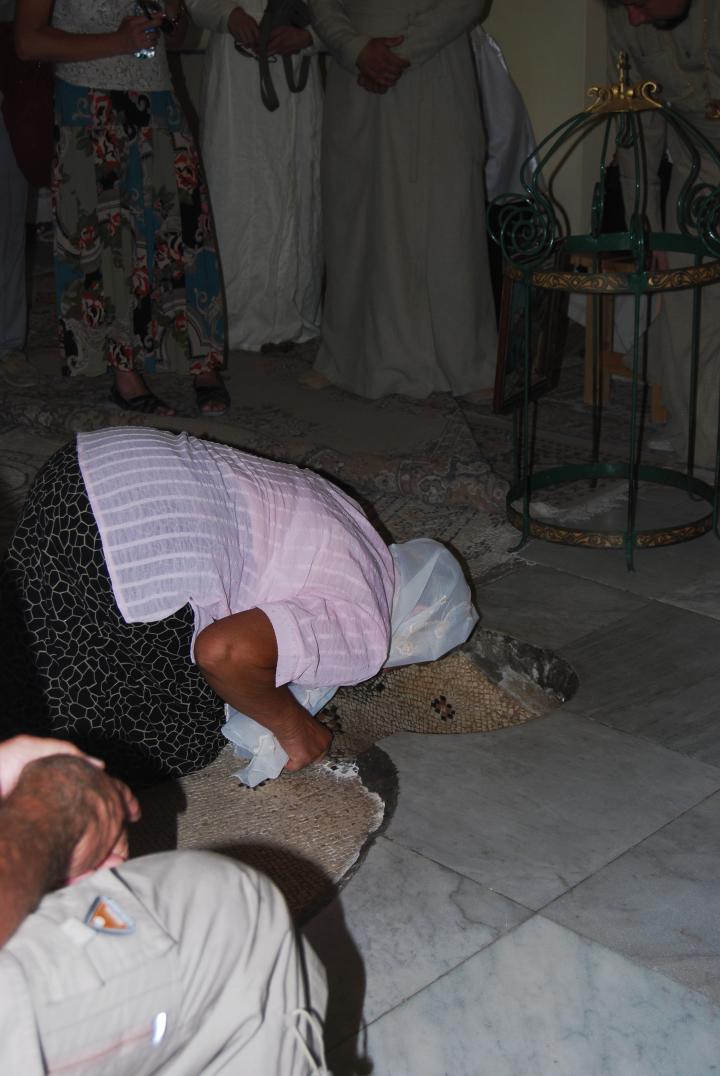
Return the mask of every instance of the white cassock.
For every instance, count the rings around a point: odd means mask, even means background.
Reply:
[[[720,131],[720,122],[705,115],[709,101],[720,98],[720,4],[691,4],[686,19],[671,31],[657,29],[648,23],[632,27],[623,8],[608,11],[611,73],[620,51],[624,51],[630,63],[630,82],[653,79],[661,88],[661,95],[681,118],[695,126],[711,146],[717,148]],[[658,313],[648,335],[649,378],[662,384],[663,401],[670,412],[669,433],[675,451],[682,457],[687,454],[690,429],[689,412],[693,291],[689,289],[663,294]],[[703,288],[699,361],[695,461],[700,467],[714,468],[717,448],[718,400],[720,393],[720,283]],[[674,164],[666,203],[668,231],[678,231],[677,204],[694,163],[689,149],[673,125],[657,112],[643,115],[643,138],[648,178],[647,218],[651,229],[662,232],[661,191],[658,170],[665,150]],[[619,149],[618,158],[627,214],[633,206],[635,169],[632,151]],[[699,145],[698,174],[692,182],[715,187],[720,183],[719,170],[709,151]],[[691,262],[690,255],[669,253],[670,268],[679,269]],[[717,217],[712,228],[717,231]]]
[[[532,126],[523,98],[510,74],[500,46],[481,26],[476,26],[471,35],[471,39],[480,89],[480,99],[487,144],[487,155],[485,163],[486,198],[491,201],[502,194],[521,193],[523,189],[520,180],[522,167],[526,160],[534,155],[536,143]]]
[[[200,139],[215,221],[227,306],[229,348],[257,350],[266,342],[305,341],[319,334],[323,265],[321,248],[320,155],[322,92],[317,54],[312,56],[309,82],[302,92],[294,95],[288,90],[281,61],[270,65],[281,106],[272,114],[261,102],[257,62],[238,53],[227,27],[228,16],[239,5],[258,22],[265,8],[264,0],[249,0],[241,5],[229,0],[187,0],[187,7],[195,23],[211,31],[203,78]],[[302,54],[292,57],[297,68]]]
[[[309,0],[315,27],[330,53],[323,137],[323,187],[327,284],[321,348],[314,368],[338,386],[372,399],[396,393],[423,398],[436,391],[461,395],[490,386],[494,380],[497,341],[485,229],[484,163],[485,150],[480,102],[469,36],[486,5],[479,0]],[[404,38],[396,53],[412,65],[386,95],[373,94],[358,86],[357,58],[371,38],[398,36]]]

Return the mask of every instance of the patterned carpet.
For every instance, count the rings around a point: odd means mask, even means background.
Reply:
[[[290,356],[235,352],[230,356],[226,378],[233,402],[229,413],[215,420],[197,415],[189,380],[168,376],[148,380],[179,411],[176,417],[163,420],[122,412],[109,401],[109,378],[63,378],[56,347],[53,284],[44,244],[37,244],[36,270],[32,278],[29,353],[42,379],[34,390],[15,390],[0,382],[0,539],[6,539],[31,478],[45,459],[75,432],[113,424],[156,425],[209,437],[264,455],[312,467],[339,483],[360,500],[389,539],[402,540],[427,534],[451,545],[464,561],[471,579],[481,580],[511,562],[517,534],[505,521],[504,498],[512,470],[512,422],[510,416],[493,415],[489,402],[472,406],[440,393],[422,402],[398,396],[371,402],[335,389],[311,390],[298,382],[315,354],[311,345]],[[589,409],[582,403],[582,332],[571,333],[558,389],[540,402],[535,449],[536,466],[586,461],[589,453],[591,428]],[[627,383],[617,382],[604,421],[603,451],[609,459],[624,459],[629,404]],[[571,508],[583,519],[608,486],[594,492],[569,486],[544,497],[550,508]],[[656,454],[655,462],[666,463],[667,457]]]
[[[341,484],[360,500],[387,536],[399,541],[425,534],[450,544],[465,561],[469,575],[477,581],[510,563],[517,534],[505,521],[504,499],[512,471],[512,418],[493,414],[490,402],[472,405],[439,393],[422,402],[398,396],[371,402],[333,388],[316,391],[298,382],[313,360],[314,347],[306,345],[290,356],[232,352],[226,378],[233,400],[229,413],[217,419],[198,417],[189,380],[169,376],[149,379],[152,387],[179,411],[175,418],[162,420],[122,412],[109,401],[109,378],[63,378],[60,374],[48,229],[41,229],[32,247],[29,353],[42,381],[33,390],[11,390],[0,381],[0,505],[3,509],[0,538],[6,538],[28,483],[42,462],[75,432],[113,424],[156,425],[209,437],[264,455],[312,467]],[[558,388],[539,402],[535,455],[536,467],[583,462],[589,458],[591,430],[590,409],[582,403],[583,330],[572,324]],[[629,408],[629,383],[615,380],[611,400],[604,413],[602,450],[607,459],[625,459]],[[553,491],[543,498],[550,508],[569,510],[585,519],[610,486],[594,491],[574,486]],[[646,452],[647,462],[668,463],[668,455]]]

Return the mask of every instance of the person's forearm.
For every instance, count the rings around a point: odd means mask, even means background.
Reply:
[[[203,675],[215,692],[235,709],[256,721],[273,734],[288,756],[287,770],[295,771],[322,757],[328,750],[331,739],[331,733],[297,701],[287,686],[275,687],[273,674],[259,677],[247,676],[248,669],[240,671],[229,662],[224,668],[216,666],[212,669],[203,669]]]
[[[276,687],[270,675],[263,683],[259,680],[250,681],[245,670],[238,670],[228,665],[223,669],[203,670],[204,677],[215,692],[234,709],[251,717],[279,737],[283,735],[293,722],[302,721],[308,718],[308,713],[295,698],[286,685]]]
[[[278,653],[274,630],[268,617],[260,609],[252,609],[214,622],[199,633],[195,642],[195,659],[204,677],[216,693],[233,708],[252,718],[274,734],[288,755],[287,770],[295,771],[326,754],[331,738],[330,733],[298,703],[286,685],[275,686]]]
[[[273,731],[278,727],[285,727],[288,721],[309,716],[286,686],[276,687],[277,647],[274,631],[267,617],[260,610],[254,609],[216,621],[199,634],[195,644],[195,656],[204,677],[216,693],[233,708],[251,717]]]
[[[72,834],[62,834],[56,818],[49,816],[42,804],[18,793],[0,805],[0,948],[10,938],[28,914],[32,912],[49,889],[64,877],[72,850]]]

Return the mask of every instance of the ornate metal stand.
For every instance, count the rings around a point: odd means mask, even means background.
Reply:
[[[625,56],[620,57],[618,85],[590,89],[594,101],[587,110],[566,121],[546,138],[523,168],[521,180],[525,193],[503,195],[492,204],[499,209],[494,237],[503,251],[506,276],[525,285],[524,393],[516,428],[516,479],[507,496],[508,519],[521,531],[520,549],[531,536],[549,541],[596,548],[624,548],[629,570],[633,568],[634,549],[663,546],[697,538],[712,529],[719,538],[718,521],[720,474],[720,436],[717,442],[714,486],[695,477],[695,431],[703,288],[720,280],[720,187],[698,182],[702,150],[720,170],[720,154],[700,132],[657,98],[658,86],[652,82],[628,86]],[[531,452],[532,312],[536,289],[581,293],[593,299],[593,445],[590,463],[533,472]],[[691,360],[688,378],[690,429],[685,472],[641,464],[644,400],[642,299],[688,288],[694,293],[691,333]],[[632,351],[632,391],[627,463],[611,463],[600,461],[601,404],[599,356],[600,296],[625,293],[634,297],[634,339]],[[567,149],[568,142],[598,123],[605,126],[598,182],[594,191],[590,234],[561,237],[554,206],[540,178],[550,159]],[[687,145],[692,164],[677,204],[677,231],[650,232],[644,209],[648,185],[642,129],[642,113],[659,111]],[[623,531],[596,531],[545,523],[531,516],[532,494],[541,489],[581,480],[596,481],[606,477],[627,482],[626,522]],[[641,481],[675,487],[709,504],[710,511],[682,525],[650,530],[637,529],[638,488]],[[633,153],[635,173],[634,205],[625,207],[630,225],[625,233],[602,233],[606,171],[612,137],[617,146]],[[660,253],[686,254],[689,263],[681,269],[654,269]],[[627,272],[603,271],[603,261],[620,257],[628,258]],[[557,267],[559,251],[570,266],[574,255],[591,268],[584,272]]]

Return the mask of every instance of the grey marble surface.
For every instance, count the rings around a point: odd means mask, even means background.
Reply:
[[[705,994],[720,1004],[720,889],[718,881],[720,858],[720,795],[715,795],[656,833],[545,909],[543,914],[573,930]]]
[[[304,932],[327,969],[330,999],[325,1038],[330,1045],[355,1032],[362,1022],[369,1022],[402,1002],[524,920],[531,912],[486,888],[380,837],[370,850],[360,870],[345,887],[340,897],[308,924]]]
[[[564,655],[573,666],[580,680],[580,689],[565,709],[711,764],[720,767],[720,623],[707,617],[660,603],[652,603],[617,623],[593,633],[564,651]]]
[[[662,548],[635,551],[635,572],[627,572],[624,551],[586,549],[533,540],[524,547],[521,556],[532,563],[562,570],[572,575],[605,583],[619,589],[649,597],[662,598],[686,587],[701,586],[705,575],[717,577],[720,570],[720,543],[714,535],[708,534],[699,539]],[[684,493],[665,487],[644,484],[641,497],[639,526],[647,528],[666,526],[702,517],[711,509],[704,502],[690,501]],[[625,510],[616,508],[581,524],[596,529],[623,529],[625,525]]]
[[[706,999],[537,915],[370,1026],[360,1041],[331,1052],[328,1063],[335,1076],[354,1076],[372,1071],[372,1076],[697,1076],[720,1073],[720,1010]]]
[[[520,554],[527,562],[564,571],[571,575],[605,584],[644,597],[662,599],[684,588],[702,586],[706,576],[716,577],[720,566],[720,542],[711,533],[693,541],[663,548],[636,551],[634,572],[627,571],[624,553],[619,550],[598,550],[587,548],[576,548],[535,540],[528,543]]]
[[[720,788],[720,771],[562,711],[522,726],[489,734],[447,737],[396,735],[381,742],[399,770],[399,803],[386,833],[388,838],[483,884],[535,911],[658,829]]]
[[[718,565],[716,571],[707,571],[698,579],[667,591],[662,600],[668,603],[706,616],[715,619],[720,619],[720,547],[718,553]]]
[[[503,631],[535,644],[551,648],[561,648],[600,628],[610,625],[644,606],[644,599],[612,587],[572,576],[554,569],[536,566],[521,568],[479,589],[477,593],[477,602],[484,628]]]

